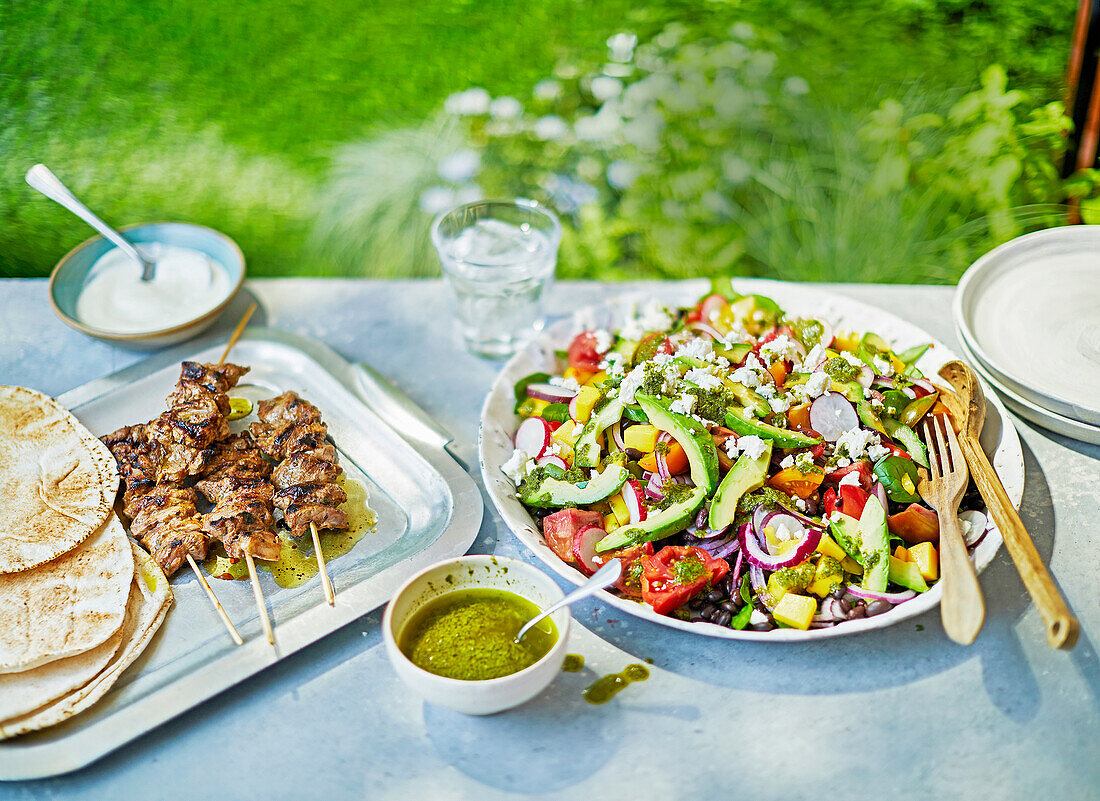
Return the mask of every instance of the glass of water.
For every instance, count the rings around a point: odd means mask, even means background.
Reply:
[[[437,217],[431,228],[431,236],[453,295],[460,330],[468,349],[479,356],[504,357],[516,352],[543,324],[543,296],[552,282],[561,235],[560,221],[552,212],[534,201],[518,200],[484,200],[463,205]]]

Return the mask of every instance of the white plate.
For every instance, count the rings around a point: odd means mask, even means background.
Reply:
[[[518,420],[514,413],[514,382],[535,371],[552,371],[555,364],[554,350],[566,347],[574,334],[593,325],[618,327],[623,310],[632,302],[652,296],[636,294],[619,298],[608,305],[582,311],[573,318],[555,323],[536,341],[510,359],[497,378],[483,406],[479,440],[479,457],[484,483],[497,510],[519,539],[555,572],[575,584],[583,583],[583,574],[561,561],[544,542],[530,515],[515,496],[514,485],[500,470],[513,451],[512,436]],[[812,287],[775,281],[754,280],[738,282],[738,288],[770,296],[789,313],[827,318],[838,330],[873,331],[889,340],[900,350],[931,341],[933,345],[918,364],[925,374],[933,377],[942,364],[958,357],[952,351],[917,327],[885,311]],[[938,583],[929,591],[881,615],[816,630],[776,629],[768,632],[740,631],[705,623],[693,623],[657,614],[648,606],[603,591],[599,597],[619,610],[666,626],[706,636],[772,642],[806,642],[889,626],[922,613],[937,605],[942,592]],[[1024,485],[1024,462],[1018,434],[999,399],[989,390],[987,417],[981,440],[1014,506],[1019,507]],[[658,298],[669,305],[691,305],[708,287],[707,281],[674,284]],[[979,572],[989,564],[1003,541],[999,532],[991,522],[989,532],[972,557]]]
[[[1100,426],[1095,426],[1070,418],[1065,417],[1031,402],[1015,393],[996,379],[974,355],[968,347],[967,342],[960,332],[960,349],[975,373],[995,390],[1010,410],[1032,423],[1054,432],[1073,439],[1092,444],[1100,445]]]
[[[975,358],[997,382],[1032,404],[1092,425],[1100,425],[1100,226],[1079,225],[1047,229],[1014,239],[978,259],[960,279],[954,307],[955,326]]]

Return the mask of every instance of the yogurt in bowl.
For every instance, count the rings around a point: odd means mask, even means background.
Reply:
[[[545,573],[521,561],[497,556],[466,556],[434,564],[407,580],[387,606],[382,625],[386,652],[400,679],[411,689],[431,703],[473,715],[492,714],[522,704],[544,690],[560,672],[565,659],[570,621],[569,608],[556,611],[533,641],[531,632],[524,639],[525,649],[513,648],[498,636],[504,628],[514,625],[516,630],[529,618],[510,620],[494,601],[504,600],[504,593],[519,595],[531,616],[565,597],[558,584]],[[456,609],[460,613],[451,621],[442,617]],[[426,641],[425,636],[442,635],[436,642]],[[474,613],[492,619],[472,619]],[[435,632],[429,631],[434,622],[440,624]]]
[[[140,266],[102,237],[93,237],[70,251],[56,266],[50,279],[50,297],[56,313],[64,322],[90,336],[137,348],[160,347],[194,337],[215,321],[243,284],[246,263],[238,246],[224,234],[206,227],[184,223],[159,222],[132,226],[122,229],[139,250],[157,261],[154,280],[142,282]]]

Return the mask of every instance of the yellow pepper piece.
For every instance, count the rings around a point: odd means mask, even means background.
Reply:
[[[935,581],[938,577],[938,552],[931,542],[920,542],[909,547],[909,561],[916,564],[923,578],[927,581]]]
[[[637,450],[643,453],[654,453],[660,432],[655,426],[643,424],[627,427],[623,435],[624,443],[627,448]]]
[[[604,528],[609,533],[620,527],[617,517],[614,513],[610,513],[604,516]]]
[[[824,555],[829,556],[842,562],[848,556],[833,539],[827,534],[823,534],[815,551]]]
[[[607,381],[608,377],[606,371],[600,371],[595,373],[584,383],[589,386],[603,383]]]
[[[621,494],[614,494],[608,500],[612,513],[617,520],[618,525],[624,525],[630,521],[630,516],[625,502]]]
[[[582,386],[573,403],[575,405],[576,419],[578,423],[585,423],[589,418],[596,403],[602,394],[594,386]]]
[[[571,366],[564,371],[563,376],[566,379],[573,378],[580,384],[585,384],[593,374],[592,372],[579,370]]]
[[[845,556],[841,563],[844,570],[849,573],[856,575],[863,575],[863,566],[849,556]]]
[[[808,630],[813,617],[817,611],[817,603],[813,598],[793,592],[786,592],[778,603],[772,613],[775,620],[793,628]]]
[[[571,420],[565,422],[552,434],[552,438],[564,445],[572,447],[576,442],[580,435],[584,427],[575,425],[573,421]]]

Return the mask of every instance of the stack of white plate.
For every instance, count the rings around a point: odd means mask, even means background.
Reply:
[[[978,259],[961,278],[955,301],[954,316],[961,349],[978,374],[995,388],[1010,409],[1035,424],[1069,437],[1100,445],[1100,225],[1081,225],[1048,229],[1014,239]]]

